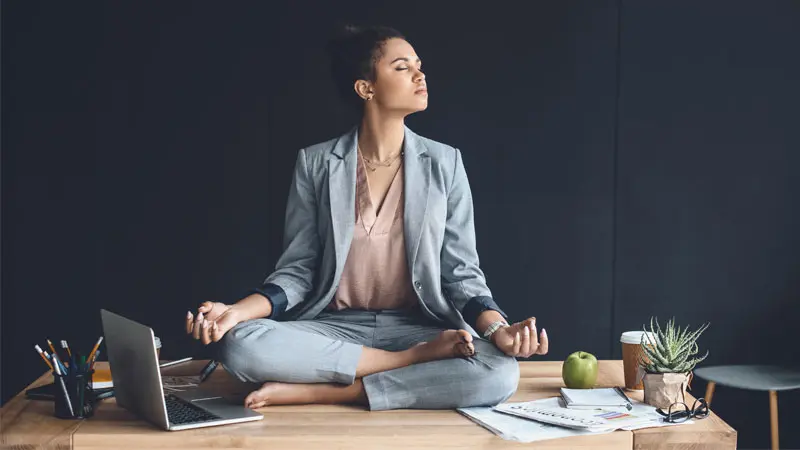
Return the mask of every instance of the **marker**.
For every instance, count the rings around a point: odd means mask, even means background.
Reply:
[[[64,382],[63,377],[59,376],[58,379],[65,397],[66,402],[70,412],[70,415],[74,416],[75,414]],[[56,363],[55,371],[57,375],[61,375],[59,368]],[[52,358],[55,364],[55,357]]]
[[[43,352],[39,345],[35,345],[35,349],[39,354],[43,360],[47,363],[51,370],[55,370],[53,366]]]
[[[210,375],[216,368],[218,364],[218,362],[212,359],[209,362],[202,370],[200,376],[200,381],[201,383],[207,379]]]

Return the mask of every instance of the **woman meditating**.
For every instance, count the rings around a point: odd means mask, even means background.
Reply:
[[[347,28],[329,44],[333,79],[344,99],[361,113],[360,123],[340,137],[299,150],[289,191],[285,222],[284,248],[274,270],[259,287],[233,305],[207,301],[186,316],[186,331],[204,344],[216,343],[218,358],[226,370],[244,382],[264,383],[245,398],[246,407],[293,404],[362,404],[373,410],[405,408],[439,409],[498,404],[515,393],[520,375],[516,357],[547,354],[548,338],[544,328],[538,334],[535,317],[509,324],[487,286],[477,255],[471,192],[460,150],[418,135],[405,126],[405,116],[428,108],[428,85],[416,50],[397,30],[384,27]]]

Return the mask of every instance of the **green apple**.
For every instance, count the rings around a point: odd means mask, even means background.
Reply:
[[[596,382],[598,371],[598,366],[596,357],[588,352],[579,351],[570,354],[564,362],[562,368],[562,378],[567,388],[580,389],[588,389],[593,388]]]

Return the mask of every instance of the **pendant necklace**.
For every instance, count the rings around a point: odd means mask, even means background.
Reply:
[[[404,155],[404,151],[401,150],[397,155],[391,157],[384,161],[370,161],[365,158],[359,144],[358,146],[358,150],[365,165],[369,170],[374,172],[379,167],[390,167],[400,156]]]

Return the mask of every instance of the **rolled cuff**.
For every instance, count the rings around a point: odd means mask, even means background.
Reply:
[[[344,341],[336,368],[335,382],[347,385],[352,385],[355,381],[358,362],[361,356],[363,349],[361,345]]]
[[[273,320],[277,320],[277,318],[285,312],[288,305],[288,299],[284,290],[279,286],[273,283],[266,283],[260,288],[253,289],[249,294],[254,294],[256,293],[265,296],[272,305],[272,311],[270,315],[266,317]]]
[[[364,387],[368,402],[369,411],[381,411],[391,409],[383,382],[382,377],[383,375],[380,371],[362,378],[362,382]]]
[[[508,318],[507,314],[503,312],[495,302],[492,297],[486,296],[476,296],[469,300],[462,310],[462,315],[464,319],[471,327],[477,331],[477,320],[481,313],[487,310],[493,310],[498,312],[506,321]]]

